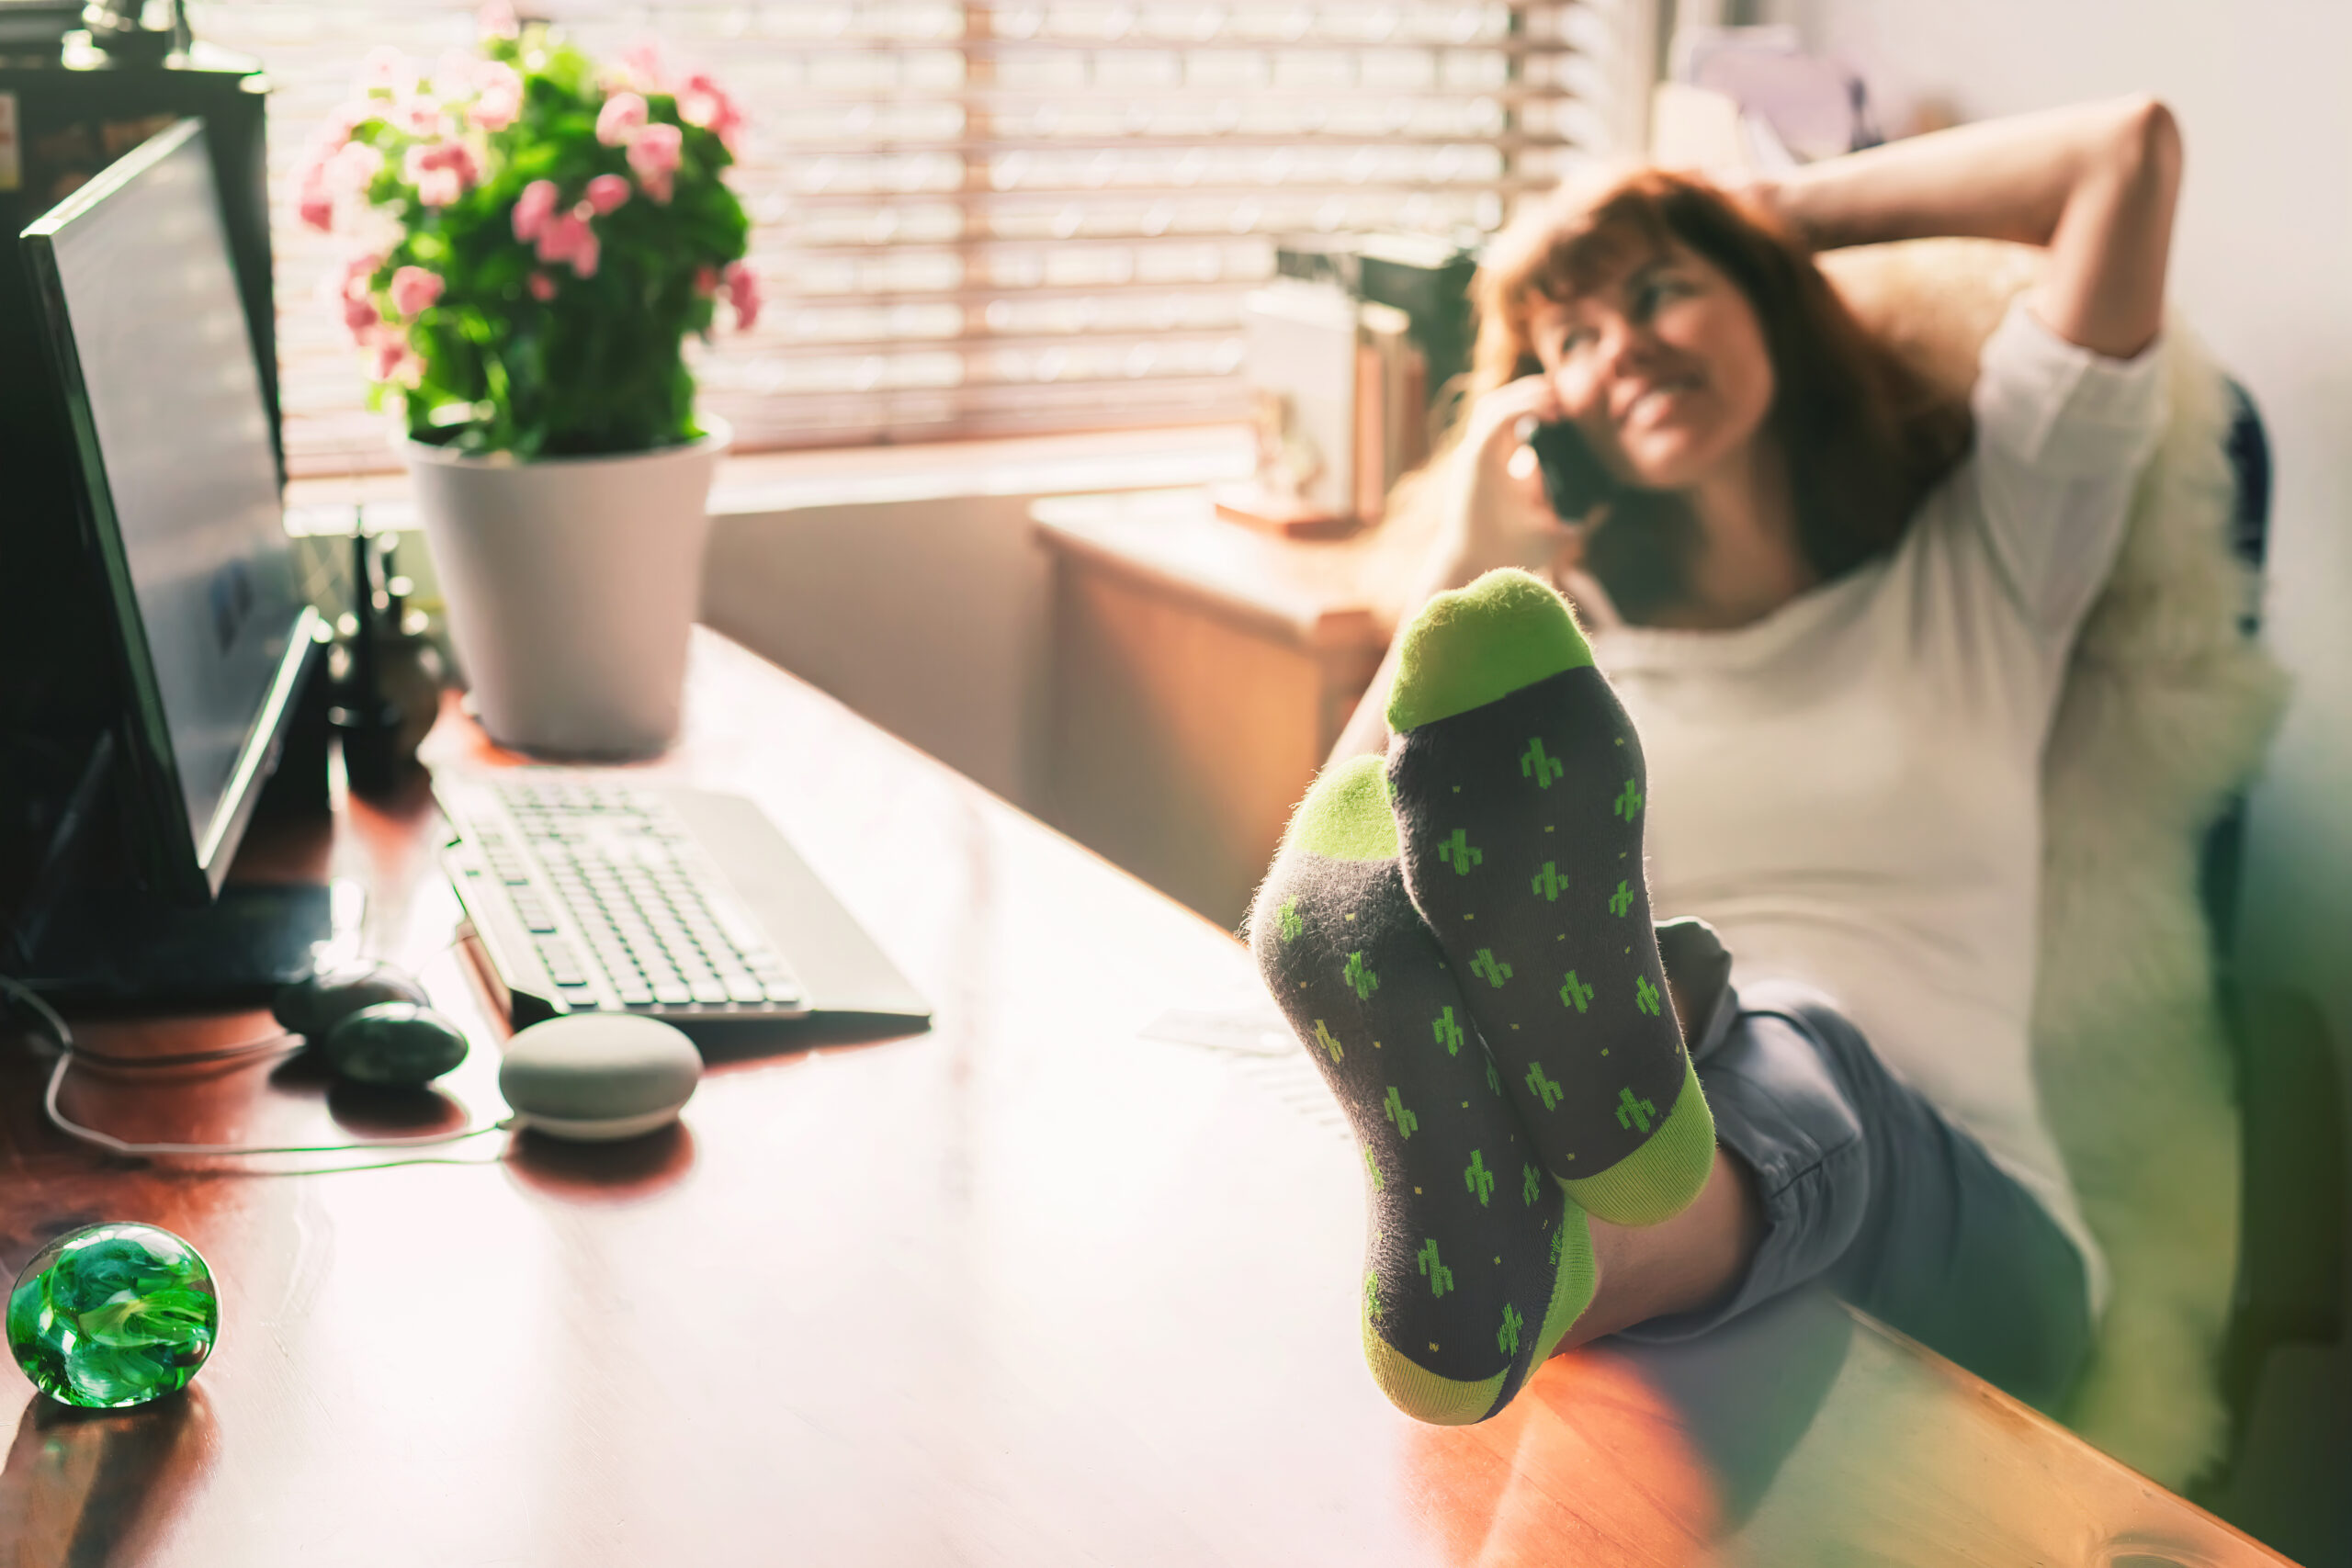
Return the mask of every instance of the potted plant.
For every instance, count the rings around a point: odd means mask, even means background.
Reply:
[[[344,274],[336,304],[370,360],[375,407],[397,398],[405,416],[404,455],[476,711],[495,740],[533,751],[578,756],[631,756],[659,750],[677,733],[688,631],[697,607],[709,478],[728,436],[720,422],[697,416],[684,340],[710,333],[723,301],[741,329],[756,321],[760,292],[744,262],[749,221],[723,178],[742,118],[729,97],[705,74],[672,77],[649,48],[605,70],[542,27],[488,26],[477,52],[452,51],[429,73],[391,50],[370,55],[356,97],[336,114],[302,179],[301,217],[314,227],[356,231],[365,247]]]

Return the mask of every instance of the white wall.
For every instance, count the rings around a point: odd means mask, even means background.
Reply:
[[[1052,564],[1028,517],[1041,497],[1088,491],[1193,486],[1247,474],[1254,453],[1248,430],[1229,425],[1179,430],[1022,438],[965,446],[743,458],[723,468],[714,488],[701,618],[1023,808],[1040,810]]]
[[[852,503],[731,513],[715,510],[701,618],[1016,804],[1033,807],[1047,629],[1048,564],[1027,519],[1030,496],[994,496]]]
[[[2240,956],[2256,976],[2290,979],[2322,1001],[2342,1054],[2352,1041],[2352,5],[2336,0],[1764,0],[1758,20],[1796,22],[1811,48],[1849,59],[1880,94],[1946,101],[1968,120],[2144,89],[2172,106],[2186,133],[2188,168],[2176,253],[2175,298],[2257,400],[2272,439],[2277,474],[2267,611],[2269,639],[2297,681],[2292,706],[2255,803]],[[2301,1381],[2302,1418],[2282,1417],[2297,1433],[2268,1448],[2268,1462],[2287,1471],[2343,1465],[2352,1371],[2340,1355],[2272,1367],[2269,1385]],[[2310,1519],[2307,1506],[2279,1495],[2273,1502],[2303,1516],[2313,1561],[2346,1551],[2346,1518]],[[2340,1493],[2341,1472],[2305,1478]]]

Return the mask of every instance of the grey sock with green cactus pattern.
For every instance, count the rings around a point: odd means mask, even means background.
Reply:
[[[1265,980],[1350,1119],[1363,1152],[1370,1213],[1362,1329],[1364,1352],[1378,1385],[1407,1414],[1439,1425],[1477,1422],[1503,1407],[1589,1303],[1595,1278],[1585,1214],[1544,1171],[1478,1037],[1443,957],[1406,896],[1379,758],[1365,756],[1326,772],[1299,807],[1250,916],[1251,944]]]
[[[1386,763],[1408,890],[1468,993],[1468,1009],[1494,1055],[1543,1162],[1593,1216],[1619,1224],[1652,1224],[1682,1210],[1703,1186],[1714,1158],[1713,1122],[1681,1040],[1651,924],[1642,850],[1645,780],[1638,739],[1558,593],[1524,572],[1501,570],[1430,601],[1404,630],[1388,718],[1396,736]]]

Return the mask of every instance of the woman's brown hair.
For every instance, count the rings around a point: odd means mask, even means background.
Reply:
[[[1764,214],[1699,177],[1641,167],[1592,183],[1566,185],[1527,207],[1489,246],[1471,288],[1478,322],[1468,387],[1469,399],[1542,368],[1529,339],[1529,317],[1536,298],[1565,303],[1677,241],[1721,270],[1745,296],[1758,320],[1775,378],[1775,398],[1765,422],[1788,467],[1801,549],[1822,581],[1833,579],[1894,547],[1919,501],[1966,448],[1970,427],[1965,408],[1932,399],[1923,383],[1857,321],[1801,243]],[[1682,558],[1696,524],[1677,494],[1635,491],[1620,497],[1588,542],[1586,562],[1629,619],[1642,619],[1682,591]]]

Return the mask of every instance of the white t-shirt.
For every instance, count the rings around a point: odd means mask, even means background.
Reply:
[[[2041,1201],[2084,1254],[2095,1312],[2103,1309],[2108,1278],[2039,1105],[2028,1055],[2041,863],[2041,759],[2075,634],[2118,551],[2135,480],[2164,425],[2166,400],[2154,349],[2129,362],[2108,359],[2055,336],[2019,300],[1984,345],[1975,393],[1973,454],[1928,497],[1894,552],[1800,596],[1756,623],[1723,633],[1615,626],[1593,634],[1595,655],[1639,729],[1651,785],[1647,831],[1652,906],[1662,918],[1695,913],[1713,923],[1735,957],[1735,979],[1791,978],[1818,986],[1859,1026],[1885,1063],[1962,1127]]]

